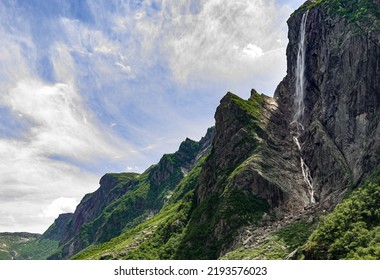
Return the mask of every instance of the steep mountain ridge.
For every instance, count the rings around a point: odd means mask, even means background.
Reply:
[[[287,123],[275,100],[252,90],[249,100],[244,100],[229,92],[220,102],[215,115],[216,123],[216,132],[211,153],[205,162],[195,192],[194,211],[189,222],[189,230],[185,235],[183,243],[185,247],[181,251],[187,253],[181,258],[217,258],[222,256],[238,243],[236,237],[241,228],[248,225],[258,226],[264,213],[288,213],[301,212],[309,206],[310,202],[299,164],[297,148],[287,128]]]
[[[73,217],[73,213],[63,213],[65,214],[60,214],[57,219],[55,219],[54,223],[45,231],[41,237],[46,239],[50,239],[59,241],[62,239],[67,227],[71,221]]]
[[[85,196],[77,207],[70,221],[64,229],[60,243],[60,249],[49,258],[56,259],[67,258],[90,245],[107,241],[158,213],[163,206],[170,198],[175,188],[190,169],[194,167],[209,150],[215,129],[210,128],[205,136],[198,142],[188,139],[182,142],[177,153],[164,155],[159,162],[146,170],[143,174],[129,173],[114,174],[112,173],[104,175],[101,179],[99,189],[94,192]]]

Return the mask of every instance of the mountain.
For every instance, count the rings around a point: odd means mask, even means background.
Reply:
[[[57,249],[58,245],[58,240],[51,239],[43,237],[41,234],[37,234],[22,232],[18,232],[16,233],[0,233],[0,260],[44,260],[49,256]]]
[[[183,178],[187,175],[189,171],[201,161],[209,151],[215,128],[210,128],[205,136],[198,142],[187,138],[180,146],[177,152],[163,156],[158,164],[152,166],[142,174],[131,173],[113,174],[106,174],[101,178],[99,189],[93,193],[86,195],[77,207],[71,219],[63,229],[62,236],[60,240],[60,250],[50,257],[56,259],[67,258],[92,244],[105,242],[136,226],[145,220],[156,215],[173,196],[174,191]],[[181,197],[189,186],[186,186],[185,190],[181,190],[175,194]]]
[[[73,214],[61,215],[42,237],[59,241],[49,259],[324,259],[380,259],[380,253],[380,146],[380,4],[378,0],[355,1],[351,0],[320,0],[306,2],[290,16],[288,23],[287,74],[278,86],[272,98],[252,90],[249,100],[244,100],[230,92],[223,97],[215,113],[215,124],[199,142],[188,139],[182,142],[177,152],[163,156],[160,161],[141,174],[132,173],[106,174],[101,178],[99,189],[83,198]]]
[[[71,219],[73,215],[71,212],[66,214],[61,214],[47,230],[42,235],[38,234],[22,232],[10,233],[0,233],[0,260],[45,260],[58,249],[59,241],[62,237],[62,234],[68,223]]]

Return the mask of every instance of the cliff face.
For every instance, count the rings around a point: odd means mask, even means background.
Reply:
[[[308,1],[288,20],[289,30],[289,44],[287,49],[288,73],[276,91],[275,96],[281,107],[286,111],[289,119],[292,113],[294,99],[296,66],[299,37],[299,28],[301,24],[302,15],[308,11],[308,15],[306,24],[305,95],[305,107],[303,123],[305,130],[301,137],[302,147],[302,154],[311,171],[316,194],[316,198],[321,206],[330,209],[338,202],[348,187],[355,187],[368,175],[379,162],[379,146],[380,138],[379,115],[380,87],[380,40],[379,29],[374,29],[377,20],[367,23],[359,19],[355,21],[349,20],[352,12],[348,7],[340,8],[347,13],[341,15],[329,1],[314,6],[312,1]]]
[[[62,239],[67,227],[71,221],[73,217],[73,213],[66,213],[64,214],[60,214],[59,216],[49,228],[43,233],[42,238],[56,240],[60,241]]]
[[[274,99],[258,93],[253,89],[249,100],[245,101],[230,93],[223,98],[215,114],[216,126],[216,133],[213,145],[213,152],[207,160],[201,175],[201,180],[197,190],[197,198],[200,203],[209,196],[218,192],[223,193],[227,185],[234,189],[239,189],[254,194],[267,201],[272,209],[280,207],[290,210],[300,210],[309,204],[302,176],[299,171],[299,161],[297,148],[292,139],[285,116]]]

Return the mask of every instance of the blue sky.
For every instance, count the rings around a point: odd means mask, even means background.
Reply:
[[[287,17],[304,1],[244,0],[146,0],[114,1],[66,0],[0,0],[0,59],[2,66],[0,70],[0,189],[0,231],[20,231],[43,232],[59,213],[73,210],[84,194],[96,190],[101,176],[108,172],[143,171],[152,164],[156,163],[163,154],[176,151],[181,141],[187,137],[199,140],[214,122],[214,112],[224,94],[229,90],[247,99],[252,88],[271,96],[286,71],[285,49],[287,42]]]

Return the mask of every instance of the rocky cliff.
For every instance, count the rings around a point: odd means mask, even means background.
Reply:
[[[331,210],[349,187],[356,187],[379,163],[379,148],[380,138],[379,115],[380,87],[380,39],[378,25],[379,4],[375,1],[342,1],[308,1],[289,18],[289,44],[287,50],[288,73],[276,91],[275,98],[290,119],[294,108],[295,77],[300,25],[303,13],[308,12],[306,27],[305,92],[303,125],[306,131],[301,136],[302,148],[301,152],[311,170],[317,200],[320,206]]]
[[[67,227],[68,227],[71,222],[73,217],[73,213],[63,213],[65,214],[60,214],[57,219],[55,219],[54,223],[43,233],[42,238],[60,241],[62,239]]]

